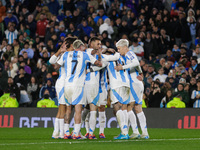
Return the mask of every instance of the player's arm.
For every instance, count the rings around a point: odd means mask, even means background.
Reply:
[[[102,61],[102,66],[101,67],[95,66],[91,66],[88,70],[87,68],[87,72],[93,72],[98,71],[106,67],[108,63],[109,62]]]
[[[51,57],[49,60],[49,63],[53,64],[57,64],[55,63],[59,60],[59,56],[65,52],[66,51],[66,47],[67,45],[64,41],[63,43],[58,51],[52,56]]]
[[[128,62],[127,64],[122,66],[120,63],[118,66],[115,66],[115,70],[119,71],[120,70],[129,69],[134,68],[138,66],[140,66],[139,61],[136,59],[132,59],[129,64]]]
[[[120,58],[120,54],[118,53],[113,54],[115,55],[108,55],[102,54],[104,61],[116,61]]]
[[[57,70],[58,69],[63,65],[64,65],[64,61],[66,60],[64,60],[67,52],[66,51],[56,63],[55,69]]]
[[[85,56],[83,57],[85,57],[87,62],[91,62],[90,63],[100,67],[102,67],[102,65],[101,61],[98,60],[91,55],[87,53],[84,53]]]
[[[51,64],[55,64],[58,60],[58,58],[55,54],[52,56],[51,57],[49,60],[50,65]]]

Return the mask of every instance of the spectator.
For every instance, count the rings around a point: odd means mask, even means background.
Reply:
[[[25,72],[24,67],[20,67],[19,70],[19,71],[18,75],[15,76],[14,81],[14,82],[20,84],[18,85],[23,85],[24,86],[24,90],[28,89],[27,88],[27,85],[30,81],[30,75]]]
[[[0,1],[0,24],[3,22],[4,18],[6,15],[6,8],[7,7],[3,6],[2,1]]]
[[[10,22],[15,23],[16,27],[19,23],[19,22],[16,16],[12,14],[12,12],[13,11],[9,10],[7,11],[7,15],[4,19],[4,21],[7,28],[9,23]]]
[[[10,23],[9,24],[11,25],[8,25],[8,29],[5,31],[6,39],[8,39],[8,44],[12,44],[15,38],[16,39],[17,39],[18,33],[18,32],[15,28],[14,24]]]
[[[39,97],[40,98],[42,98],[42,95],[44,95],[46,88],[49,92],[50,98],[52,99],[56,98],[56,91],[54,85],[53,87],[53,82],[52,78],[48,78],[46,81],[46,85],[42,86],[40,90]]]
[[[188,23],[188,25],[190,29],[190,34],[192,41],[192,45],[193,49],[195,45],[196,33],[196,20],[194,16],[190,16],[187,25]]]
[[[164,69],[162,67],[158,70],[158,74],[154,76],[153,80],[156,81],[158,78],[160,82],[163,83],[166,81],[167,76],[168,75],[164,74]]]
[[[138,60],[140,61],[144,55],[144,50],[142,46],[138,44],[138,40],[139,39],[135,38],[131,41],[134,43],[129,47],[129,50],[133,51],[137,56]]]
[[[49,11],[49,8],[47,6],[43,6],[41,12],[39,12],[35,18],[36,21],[41,20],[41,16],[40,18],[41,14],[45,15],[43,17],[43,19],[47,20],[46,19],[50,20],[52,15]]]
[[[46,27],[48,23],[48,22],[45,18],[45,14],[41,13],[40,15],[40,19],[37,21],[36,36],[39,36],[41,40],[44,40],[46,33]]]
[[[33,38],[35,37],[36,27],[36,22],[34,20],[34,16],[33,15],[29,15],[27,19],[26,26],[26,28],[30,30],[30,37]]]
[[[39,85],[37,81],[36,77],[32,76],[31,79],[32,80],[28,83],[27,90],[28,95],[31,102],[31,105],[29,106],[33,106],[32,107],[36,105],[36,101],[37,101],[39,97],[38,98],[39,92]]]
[[[192,91],[191,100],[192,105],[193,103],[193,108],[200,108],[200,80],[198,80],[197,83],[197,88],[196,89]]]
[[[72,12],[76,9],[74,2],[71,0],[67,0],[63,2],[63,5],[64,11],[69,10]]]
[[[185,108],[186,106],[184,102],[182,102],[182,96],[178,94],[179,95],[176,95],[173,99],[172,101],[171,99],[171,101],[167,103],[167,108]]]
[[[60,8],[60,6],[57,0],[51,0],[47,5],[49,9],[49,10],[52,14],[57,16],[58,14],[58,12]]]
[[[180,83],[179,83],[177,87],[177,92],[174,93],[174,95],[180,94],[182,98],[182,100],[186,105],[187,108],[189,105],[189,99],[190,101],[188,92],[184,91],[184,84]]]
[[[90,32],[93,31],[92,27],[88,26],[87,21],[83,19],[81,24],[77,25],[79,26],[77,27],[81,34],[81,35],[79,36],[84,37],[84,35],[87,35],[89,37],[90,36]]]
[[[200,65],[198,63],[196,58],[192,58],[191,62],[191,66],[195,74],[199,73],[200,71]]]
[[[0,68],[0,86],[2,90],[5,90],[6,88],[8,76],[7,71],[2,68]]]
[[[114,31],[111,25],[110,24],[110,20],[111,19],[107,18],[103,21],[105,22],[99,27],[99,33],[101,34],[104,32],[102,31],[107,31],[108,33],[108,38],[112,39],[111,38],[111,34],[115,33],[114,32]]]
[[[31,75],[31,71],[32,72],[30,67],[27,65],[25,61],[21,61],[20,63],[20,67],[23,67],[25,72],[26,73],[30,75]]]
[[[164,94],[161,90],[160,87],[159,82],[155,81],[157,82],[154,82],[153,87],[153,91],[150,92],[149,99],[149,107],[155,107],[159,108],[160,106],[161,101],[165,95]]]
[[[37,107],[40,108],[53,108],[58,107],[54,104],[56,103],[52,100],[51,100],[49,91],[47,89],[44,91],[43,98],[37,102]]]
[[[6,79],[7,85],[6,87],[5,85],[5,89],[9,91],[11,93],[15,93],[17,101],[19,102],[20,100],[20,90],[17,85],[18,84],[14,83],[14,81],[12,77],[8,77],[7,81]]]
[[[23,55],[24,50],[26,52],[27,52],[29,60],[30,59],[32,59],[34,55],[34,53],[33,49],[29,48],[29,43],[27,42],[25,42],[24,47],[19,53],[19,55]]]
[[[99,8],[99,10],[98,14],[94,19],[95,23],[97,24],[97,23],[100,17],[101,18],[103,19],[103,21],[107,18],[108,18],[104,13],[104,9],[103,8]]]
[[[8,97],[1,102],[3,103],[0,103],[0,107],[7,108],[14,108],[19,106],[18,101],[17,103],[16,95],[14,93],[10,93]]]
[[[14,51],[14,55],[17,56],[18,56],[20,49],[19,43],[18,39],[14,39],[13,43]]]
[[[13,48],[14,47],[10,44],[9,43],[6,47],[6,51],[3,55],[3,56],[6,55],[9,57],[7,58],[10,62],[11,61],[11,57],[15,56],[14,55]]]
[[[172,92],[173,94],[172,90],[168,89],[170,90],[167,90],[165,98],[164,96],[163,99],[161,101],[160,108],[166,108],[167,107],[167,103],[171,100],[172,100],[173,96],[172,98]]]

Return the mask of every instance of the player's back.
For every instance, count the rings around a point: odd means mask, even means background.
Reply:
[[[65,69],[66,78],[65,79],[65,84],[67,84],[69,86],[82,86],[84,85],[86,73],[85,74],[86,63],[90,61],[90,59],[87,53],[79,51],[69,51],[71,52],[66,52],[63,56],[64,65]]]
[[[108,64],[107,68],[109,77],[110,87],[113,89],[124,86],[129,87],[130,87],[130,78],[128,72],[128,70],[127,69],[118,71],[117,71],[113,68],[119,64],[123,65],[125,64],[125,60],[120,56],[119,60],[117,61],[110,61]]]

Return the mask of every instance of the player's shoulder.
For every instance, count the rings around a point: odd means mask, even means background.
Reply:
[[[136,56],[134,52],[130,50],[126,53],[125,57],[126,55],[126,58],[132,59],[136,58]]]

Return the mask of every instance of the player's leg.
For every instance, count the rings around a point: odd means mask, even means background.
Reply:
[[[71,113],[72,107],[71,105],[67,105],[67,106],[64,118],[64,133],[65,131],[64,139],[71,139],[71,136],[69,128],[70,124]]]
[[[134,108],[137,115],[138,119],[142,132],[141,138],[143,138],[148,139],[149,137],[147,129],[146,118],[142,109],[142,101],[144,89],[143,83],[142,82],[140,83],[136,83],[134,84],[133,82],[133,88],[135,92],[135,104]]]
[[[58,111],[56,116],[54,126],[54,130],[52,136],[53,140],[54,139],[58,138],[59,134],[59,129],[60,131],[59,125],[60,111],[60,104],[58,107]]]
[[[112,89],[110,95],[113,106],[114,110],[116,113],[116,117],[121,130],[121,134],[118,136],[113,139],[129,139],[127,127],[128,120],[127,109],[127,105],[130,101],[130,95],[129,97],[130,88],[126,87],[119,87],[121,88]]]
[[[106,120],[105,105],[100,105],[100,107],[98,107],[99,117],[99,125],[100,123],[99,132],[99,137],[101,138],[105,138],[104,131],[105,124]]]
[[[130,137],[131,139],[135,139],[140,137],[140,136],[137,124],[136,117],[132,109],[133,109],[134,105],[135,102],[131,102],[128,106],[128,119],[132,128],[133,133]]]
[[[79,134],[81,127],[81,120],[82,106],[81,104],[77,104],[76,106],[75,104],[75,109],[74,122],[75,122],[74,127],[74,134],[73,139],[81,139],[81,136]]]
[[[86,133],[85,136],[87,139],[89,136],[89,116],[90,112],[89,108],[89,104],[87,105],[85,105],[87,106],[83,109],[81,117],[81,124],[83,124],[85,122]]]
[[[135,104],[134,108],[136,112],[138,119],[142,132],[141,138],[143,138],[148,139],[149,137],[149,135],[147,129],[146,118],[144,113],[142,109],[142,105],[140,104]]]
[[[127,126],[125,122],[125,118],[124,113],[122,110],[122,104],[120,104],[119,102],[113,105],[113,106],[115,113],[116,111],[116,116],[119,126],[121,130],[121,134],[125,136],[126,135],[128,134]]]
[[[94,133],[94,132],[96,125],[96,120],[97,106],[92,103],[90,103],[90,110],[89,125],[90,128],[89,133],[89,139],[96,139],[96,138],[93,133]]]
[[[102,85],[101,87],[102,91],[99,95],[100,95],[99,98],[98,104],[99,108],[98,106],[99,118],[99,125],[100,123],[99,132],[99,138],[105,138],[104,131],[105,126],[106,118],[105,106],[107,105],[107,97],[108,93],[107,95],[107,90],[105,86],[106,85]]]
[[[64,138],[64,118],[66,106],[65,104],[60,104],[60,112],[59,125],[60,130],[59,137],[60,138]]]

